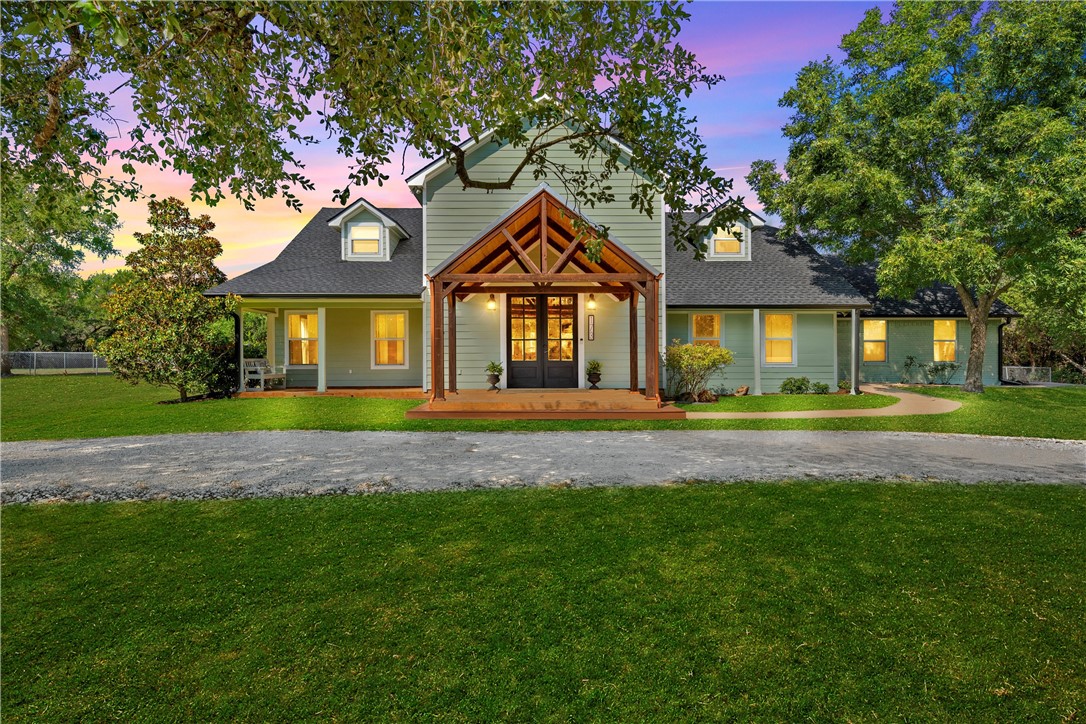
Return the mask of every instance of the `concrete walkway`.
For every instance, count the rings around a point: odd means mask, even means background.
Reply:
[[[495,487],[656,485],[695,480],[724,481],[803,479],[1061,483],[1086,485],[1086,442],[912,433],[801,431],[650,431],[628,432],[452,433],[290,431],[170,435],[79,440],[5,443],[0,464],[0,501],[11,503],[66,500],[193,499],[270,497]]]
[[[955,411],[961,407],[961,402],[906,391],[890,386],[869,384],[860,386],[862,392],[885,395],[897,398],[898,402],[886,407],[874,408],[798,411],[762,412],[687,412],[687,419],[795,419],[923,415],[942,414]]]

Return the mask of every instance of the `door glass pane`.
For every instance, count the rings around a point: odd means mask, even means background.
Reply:
[[[524,344],[525,349],[524,356],[524,361],[537,361],[536,341],[526,341]]]
[[[560,330],[561,320],[552,316],[548,320],[548,339],[556,339],[560,337]]]
[[[559,340],[550,340],[548,343],[548,361],[560,361],[560,344]]]
[[[524,351],[523,342],[520,340],[512,340],[512,361],[524,361]]]
[[[572,340],[562,340],[561,345],[562,361],[573,361],[573,344]]]

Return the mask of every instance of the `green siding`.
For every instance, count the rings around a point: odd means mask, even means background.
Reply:
[[[805,376],[812,380],[835,386],[833,328],[835,312],[795,312],[795,351],[797,358],[797,366],[761,366],[761,384],[763,393],[778,392],[781,381],[788,377]],[[755,338],[753,324],[753,312],[748,310],[727,310],[716,308],[670,310],[667,315],[669,344],[676,340],[683,344],[690,341],[691,319],[694,313],[722,314],[722,345],[733,353],[734,363],[712,378],[710,384],[714,387],[725,387],[733,390],[744,384],[754,390]],[[761,333],[759,329],[757,356],[761,359]],[[772,312],[794,313],[787,310],[772,310]]]
[[[486,365],[491,361],[500,361],[501,355],[499,339],[501,319],[500,310],[489,310],[485,307],[489,295],[475,295],[465,301],[458,301],[456,306],[457,334],[456,352],[457,358],[457,386],[462,389],[485,389],[489,387],[486,381]]]
[[[901,383],[906,357],[910,355],[915,357],[919,367],[933,362],[934,350],[933,344],[934,324],[932,319],[887,319],[887,362],[863,362],[862,357],[862,322],[861,318],[860,382],[876,382]],[[988,323],[987,339],[983,369],[983,382],[987,385],[998,384],[998,328],[1001,320],[993,320]],[[961,367],[950,380],[950,384],[963,384],[970,343],[970,323],[965,319],[957,321],[956,361]],[[842,379],[847,378],[850,360],[850,319],[841,319],[838,324],[838,369]],[[925,381],[922,374],[915,366],[910,381],[916,382]]]
[[[419,386],[422,382],[423,360],[423,319],[421,305],[415,300],[389,300],[358,304],[338,303],[334,306],[326,305],[325,344],[326,383],[328,387]],[[407,369],[371,369],[372,346],[371,333],[371,313],[375,310],[408,312]],[[307,309],[315,311],[317,306],[307,308],[293,306],[276,308],[277,315],[273,322],[276,362],[281,365],[286,362],[286,317],[288,313]],[[287,387],[315,387],[317,383],[317,366],[287,367]]]
[[[629,302],[615,300],[607,295],[596,295],[597,309],[593,311],[585,310],[585,323],[579,331],[584,341],[584,357],[581,361],[582,368],[588,360],[599,360],[602,365],[601,381],[598,387],[613,389],[628,389],[630,385],[630,367]],[[638,305],[638,381],[640,386],[644,386],[646,377],[645,337],[644,324],[644,303]],[[595,316],[595,340],[587,341],[587,317],[590,313]]]

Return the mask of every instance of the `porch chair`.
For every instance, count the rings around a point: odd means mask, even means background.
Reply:
[[[265,390],[266,386],[271,386],[276,383],[280,383],[285,390],[285,366],[272,367],[266,358],[255,358],[253,359],[244,359],[244,377],[246,390],[251,385],[259,384],[260,390]]]

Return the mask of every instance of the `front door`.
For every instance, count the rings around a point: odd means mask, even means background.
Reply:
[[[512,388],[577,388],[578,378],[576,363],[576,313],[575,296],[511,296],[509,300],[508,356],[509,362],[508,386]]]

